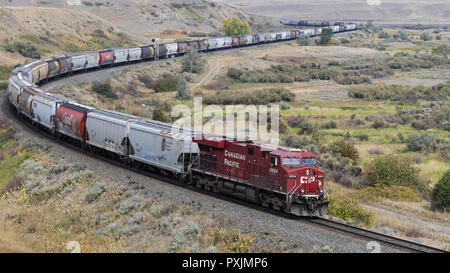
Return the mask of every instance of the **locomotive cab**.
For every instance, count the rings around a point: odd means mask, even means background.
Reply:
[[[328,202],[324,188],[324,173],[318,165],[318,160],[315,154],[301,150],[282,148],[270,152],[268,162],[270,165],[270,174],[274,180],[278,180],[282,186],[282,191],[286,193],[286,205],[285,210],[290,213],[296,214],[301,216],[308,215],[312,216],[323,215],[327,213]]]

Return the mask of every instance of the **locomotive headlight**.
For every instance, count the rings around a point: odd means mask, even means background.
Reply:
[[[302,189],[301,188],[301,192],[304,193],[304,190]]]

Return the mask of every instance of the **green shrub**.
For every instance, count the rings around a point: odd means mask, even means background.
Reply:
[[[337,128],[337,124],[334,120],[330,120],[330,121],[323,123],[320,127],[323,129],[333,129]]]
[[[383,31],[379,33],[378,37],[383,39],[387,39],[391,37],[390,36],[389,33]]]
[[[291,106],[286,102],[285,101],[281,101],[280,105],[280,109],[283,110],[287,110],[291,108]]]
[[[450,84],[442,84],[432,87],[417,86],[413,87],[409,86],[396,84],[388,85],[370,85],[356,86],[349,89],[348,96],[355,98],[373,100],[389,100],[400,101],[409,103],[414,102],[418,99],[422,99],[432,101],[448,100],[448,96],[450,96]]]
[[[191,93],[187,86],[187,81],[183,78],[182,78],[178,81],[177,86],[177,91],[176,98],[180,100],[189,100],[191,97]]]
[[[309,36],[307,35],[300,35],[297,39],[297,43],[302,46],[307,46],[311,44],[311,40]]]
[[[425,134],[420,134],[416,133],[409,136],[406,141],[408,151],[416,152],[427,151],[435,151],[437,147],[437,145],[435,137],[431,135]]]
[[[314,143],[311,137],[309,136],[301,135],[303,136],[293,135],[287,135],[289,136],[285,136],[283,140],[284,141],[284,145],[288,147],[291,147],[299,149],[305,149]]]
[[[419,170],[414,166],[414,162],[410,157],[403,155],[395,155],[389,154],[387,155],[383,155],[376,157],[373,161],[366,165],[364,170],[370,184],[376,186],[390,186],[394,185],[411,187],[420,190],[424,190],[424,186],[419,178]]]
[[[177,90],[177,86],[178,80],[174,75],[167,73],[165,73],[155,81],[153,83],[153,87],[156,93],[157,92],[164,92],[175,91]]]
[[[182,70],[185,72],[197,73],[201,73],[205,70],[206,66],[206,61],[204,57],[200,55],[197,51],[191,48],[190,48],[186,54],[184,56],[181,61],[182,66]]]
[[[170,118],[168,116],[164,111],[163,107],[156,107],[153,112],[152,119],[155,120],[163,122],[170,122]]]
[[[354,145],[354,144],[348,141],[341,139],[343,140],[337,140],[331,143],[330,146],[331,151],[335,153],[339,154],[344,157],[351,159],[352,161],[356,163],[358,161],[359,157],[359,153],[357,149]]]
[[[369,135],[365,134],[363,134],[356,137],[361,141],[368,141],[369,139]]]
[[[231,92],[221,91],[213,95],[204,98],[204,104],[243,104],[249,104],[266,105],[270,103],[285,101],[290,101],[294,100],[295,96],[290,90],[282,88],[271,88],[269,89],[258,90],[255,92],[251,93]]]
[[[425,41],[429,41],[433,39],[432,35],[430,33],[426,32],[422,33],[422,35],[421,33],[420,38]]]
[[[190,37],[207,37],[208,35],[206,33],[196,32],[191,32],[187,35]]]
[[[231,68],[228,69],[227,73],[228,77],[229,77],[233,79],[239,80],[241,76],[243,73],[242,71],[236,68],[231,67]]]
[[[9,79],[11,73],[13,69],[13,67],[9,66],[0,65],[0,81]],[[7,86],[7,83],[6,84]]]
[[[365,226],[369,227],[373,226],[375,217],[374,213],[370,211],[363,208],[358,202],[355,198],[349,198],[347,197],[330,195],[329,210],[329,214],[336,217],[343,219],[343,220],[352,222],[356,224],[361,224]]]
[[[441,129],[446,131],[450,131],[450,103],[444,101],[442,102],[433,102],[425,104],[421,104],[420,107],[405,110],[400,107],[397,108],[396,118],[400,119],[402,124],[406,124],[411,123],[412,127],[418,130],[425,130],[433,128]]]
[[[450,206],[450,170],[447,170],[435,186],[431,194],[431,196],[433,200],[433,207],[438,208],[449,208]]]
[[[19,52],[22,56],[36,59],[40,59],[41,55],[38,49],[33,45],[29,43],[23,43],[19,41],[15,42],[11,43],[13,44],[8,44],[5,46],[5,50],[12,53]]]
[[[98,94],[102,95],[109,98],[117,98],[117,95],[112,91],[112,87],[109,81],[106,81],[102,83],[100,82],[94,81],[92,85],[92,91],[93,91]]]
[[[313,125],[309,122],[309,119],[303,116],[295,115],[296,116],[292,115],[294,116],[289,117],[287,121],[288,125],[291,127],[300,129],[300,133],[303,134],[311,134],[313,133],[315,129]]]
[[[393,36],[394,38],[400,40],[409,40],[408,34],[404,31],[400,30],[395,34]]]

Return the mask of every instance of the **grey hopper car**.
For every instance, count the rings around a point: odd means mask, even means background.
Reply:
[[[189,130],[172,129],[172,125],[146,119],[129,123],[129,132],[128,136],[131,148],[129,158],[150,165],[176,173],[183,174],[187,172],[187,165],[192,158],[199,153],[198,143],[192,142],[193,132]]]
[[[24,87],[32,86],[35,87],[35,85],[28,82],[24,80],[20,80],[20,79],[14,76],[9,79],[9,82],[7,92],[9,99],[9,100],[16,108],[19,107],[18,102],[18,98]]]
[[[126,157],[128,153],[128,146],[127,135],[129,122],[140,119],[139,117],[129,115],[112,111],[94,110],[87,113],[86,127],[89,137],[89,138],[86,142],[91,145]]]
[[[85,53],[80,53],[78,54],[70,55],[71,69],[71,71],[75,71],[84,69],[86,65],[87,61],[87,54]]]
[[[54,58],[58,61],[59,65],[59,74],[62,74],[67,73],[71,71],[71,68],[70,57],[66,56],[61,56],[56,58]]]
[[[39,93],[34,96],[33,101],[32,107],[33,115],[33,119],[34,121],[52,131],[55,129],[54,117],[57,109],[61,104],[70,100],[61,95],[52,94],[46,93]]]

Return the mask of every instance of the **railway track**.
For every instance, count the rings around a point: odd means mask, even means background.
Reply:
[[[323,218],[314,218],[309,220],[310,221],[315,224],[326,227],[331,229],[353,234],[357,236],[369,239],[376,242],[394,247],[398,249],[404,249],[408,251],[423,253],[448,253],[447,251],[418,243],[411,241],[399,238],[390,236],[377,232],[345,224]]]

